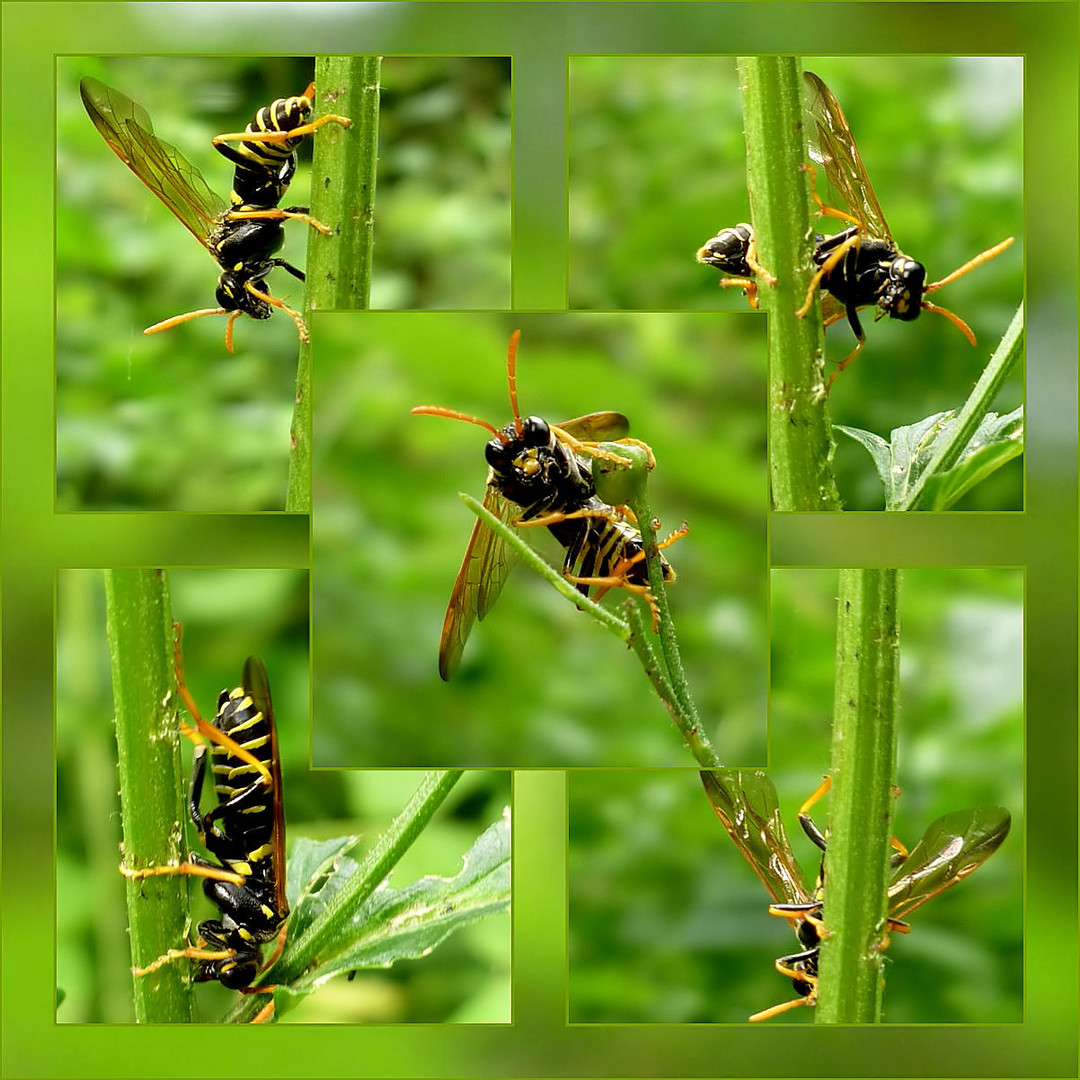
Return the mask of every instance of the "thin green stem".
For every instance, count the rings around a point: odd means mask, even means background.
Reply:
[[[630,636],[630,626],[611,612],[586,597],[560,573],[553,568],[524,541],[518,533],[484,507],[481,503],[466,493],[458,493],[461,499],[471,511],[490,528],[534,571],[546,580],[563,595],[622,641],[627,642]]]
[[[818,1023],[871,1023],[880,1020],[884,962],[882,951],[886,928],[889,857],[895,769],[899,663],[898,571],[890,569],[840,570],[838,588],[837,665],[831,762],[830,830],[826,864],[825,922],[828,933],[821,950],[819,991],[816,1018]]]
[[[183,823],[186,819],[176,706],[173,696],[173,631],[165,572],[153,570],[110,570],[105,572],[106,610],[115,710],[125,865],[134,868],[178,863],[187,857]],[[163,875],[140,879],[127,879],[127,902],[132,953],[136,966],[144,966],[185,941],[188,916],[187,879],[179,875]],[[190,978],[180,965],[166,964],[155,973],[132,979],[136,1017],[139,1022],[191,1022],[195,1014]]]
[[[643,482],[633,487],[628,494],[628,504],[639,525],[644,549],[650,589],[658,612],[658,638],[669,687],[674,699],[672,708],[662,696],[673,720],[700,764],[706,767],[715,767],[722,764],[702,727],[682,663],[675,626],[672,618],[657,541],[656,519],[648,497],[647,484]]]
[[[794,315],[804,300],[813,272],[814,228],[810,217],[806,175],[801,166],[807,159],[802,110],[802,79],[798,59],[788,56],[756,56],[739,58],[747,148],[747,176],[757,260],[776,279],[773,285],[758,275],[760,306],[769,313],[769,444],[773,506],[779,510],[838,510],[840,503],[831,464],[834,449],[823,382],[824,337],[818,304],[814,304],[804,319]]]
[[[331,236],[310,228],[304,310],[310,328],[311,314],[318,310],[365,309],[369,306],[373,237],[375,184],[378,144],[379,58],[370,56],[317,57],[315,66],[316,98],[313,118],[329,114],[347,116],[352,122],[351,128],[328,122],[314,134],[310,206],[312,217],[331,228]],[[311,342],[300,344],[286,509],[295,512],[311,512]]]

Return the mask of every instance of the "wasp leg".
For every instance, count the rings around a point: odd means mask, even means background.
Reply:
[[[804,163],[799,167],[803,171],[809,173],[810,194],[813,200],[818,207],[818,215],[827,216],[846,221],[860,228],[864,228],[864,223],[849,213],[824,203],[816,191],[816,179],[817,171],[815,166],[810,163]]]
[[[184,679],[182,659],[182,624],[174,621],[174,673],[177,684],[177,690],[189,714],[194,722],[194,726],[181,722],[180,731],[198,747],[208,742],[214,742],[258,771],[265,785],[272,786],[273,779],[267,766],[250,752],[226,734],[206,721],[201,715],[197,705]]]
[[[232,133],[221,134],[213,137],[212,144],[216,147],[221,143],[229,141],[243,141],[269,143],[284,142],[311,134],[327,123],[336,122],[347,128],[352,127],[352,119],[335,114],[327,114],[296,128],[282,130]]]
[[[291,308],[281,300],[257,289],[252,282],[248,280],[244,287],[253,296],[281,310],[290,316],[296,325],[299,339],[304,345],[310,342],[310,336],[305,321],[299,312]]]
[[[769,1019],[799,1006],[812,1006],[816,1005],[817,985],[816,975],[786,966],[791,960],[801,958],[803,954],[795,954],[795,957],[784,957],[775,961],[774,966],[777,972],[793,980],[798,988],[800,983],[809,987],[804,995],[753,1014],[748,1018],[750,1022],[757,1022]]]
[[[758,288],[756,282],[751,279],[745,278],[732,278],[722,277],[718,283],[720,288],[744,288],[746,299],[751,308],[758,309]]]
[[[324,235],[332,235],[332,229],[297,208],[284,209],[274,208],[262,210],[230,210],[226,219],[230,221],[263,219],[270,220],[283,220],[287,219],[304,221]]]
[[[274,1015],[275,1002],[272,997],[267,1003],[256,1015],[250,1022],[252,1024],[261,1024],[266,1022]],[[258,993],[263,992],[267,992],[272,993],[275,987],[261,987],[254,990],[248,988],[248,992]]]
[[[240,886],[246,885],[249,879],[245,876],[208,863],[189,861],[173,865],[164,865],[135,869],[120,865],[118,870],[123,876],[133,879],[159,875],[171,875],[176,874],[203,877],[223,881]]]
[[[795,311],[795,315],[801,318],[806,316],[812,303],[814,294],[818,288],[824,276],[832,271],[836,267],[851,248],[859,246],[861,242],[861,236],[857,231],[833,250],[814,276],[810,282],[804,302],[800,308]]]
[[[171,949],[146,967],[132,967],[132,973],[138,976],[143,976],[154,972],[173,960],[185,958],[205,961],[226,960],[233,958],[236,954],[236,950],[231,949],[223,950],[208,950],[204,948],[195,946],[190,946],[184,949]]]

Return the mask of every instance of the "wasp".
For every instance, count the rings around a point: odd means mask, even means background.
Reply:
[[[302,95],[281,99],[259,110],[244,132],[216,136],[212,145],[236,166],[229,206],[210,188],[200,173],[177,148],[155,136],[148,112],[124,94],[88,76],[80,81],[80,92],[88,115],[108,145],[214,257],[221,269],[216,292],[218,307],[184,313],[151,326],[143,332],[151,334],[206,315],[229,314],[225,335],[226,348],[231,352],[233,324],[242,313],[263,321],[277,308],[293,318],[301,342],[309,341],[308,329],[300,313],[269,293],[265,278],[277,266],[303,282],[305,273],[275,255],[284,243],[283,221],[300,220],[327,236],[332,230],[306,213],[307,207],[278,208],[296,169],[296,149],[303,137],[331,121],[349,127],[351,120],[330,113],[310,122],[314,83]],[[239,140],[236,149],[228,143]]]
[[[656,618],[655,600],[649,591],[642,536],[628,509],[605,504],[595,493],[591,461],[601,457],[626,466],[629,461],[597,445],[601,442],[641,444],[627,438],[629,421],[617,412],[597,412],[554,426],[538,416],[520,417],[516,385],[516,356],[520,330],[510,337],[507,360],[508,385],[513,420],[502,430],[467,414],[439,406],[417,406],[412,413],[439,415],[478,425],[494,434],[484,450],[489,472],[483,506],[499,519],[518,527],[545,526],[565,550],[563,573],[586,596],[595,585],[598,597],[611,588],[622,588],[644,597]],[[486,616],[503,588],[510,565],[506,546],[488,526],[477,520],[452,591],[440,639],[439,674],[448,681],[457,668],[473,622]],[[663,581],[674,581],[675,572],[661,553]],[[683,526],[657,546],[665,549],[686,531]]]
[[[974,347],[976,341],[972,330],[958,315],[925,299],[925,295],[941,288],[1007,249],[1014,242],[1012,236],[975,256],[946,277],[927,285],[924,265],[904,254],[893,240],[846,119],[834,95],[815,73],[804,72],[810,158],[824,169],[827,178],[848,206],[847,212],[825,204],[813,188],[811,194],[821,214],[849,222],[850,226],[838,234],[818,238],[813,261],[818,268],[811,282],[804,302],[795,314],[805,317],[819,286],[831,295],[822,309],[826,327],[846,315],[858,345],[837,367],[828,380],[827,388],[862,350],[866,337],[857,314],[859,307],[876,306],[875,320],[885,316],[905,321],[915,320],[922,310],[936,311],[951,321]]]
[[[816,885],[810,890],[786,836],[780,815],[775,788],[763,770],[706,770],[700,774],[709,801],[737,847],[765,885],[773,901],[769,913],[789,920],[801,948],[774,961],[777,972],[791,979],[797,997],[751,1015],[750,1021],[766,1020],[801,1005],[815,1005],[820,946],[827,935],[824,924],[825,886],[823,857],[828,841],[809,816],[810,807],[830,788],[828,777],[801,807],[797,818],[806,835],[823,853]],[[995,852],[1009,833],[1011,814],[1002,807],[984,807],[946,814],[931,823],[914,849],[909,852],[896,840],[888,889],[888,932],[909,932],[906,915],[972,873]]]
[[[169,951],[146,966],[133,969],[136,975],[147,975],[174,959],[187,958],[196,962],[194,982],[219,981],[222,985],[246,993],[272,992],[273,987],[249,988],[262,967],[262,946],[277,936],[278,944],[268,968],[281,952],[289,909],[285,894],[284,818],[278,745],[267,674],[261,659],[248,657],[239,687],[221,692],[213,721],[204,720],[183,678],[179,624],[176,624],[175,671],[178,692],[194,723],[181,723],[181,733],[196,743],[187,810],[203,846],[216,862],[192,852],[185,863],[136,869],[121,865],[120,870],[125,877],[138,878],[163,874],[183,874],[204,877],[204,894],[221,911],[221,918],[199,923],[197,945]],[[200,809],[209,756],[217,802],[206,813]]]
[[[720,288],[739,287],[744,288],[747,301],[756,310],[758,306],[757,296],[758,292],[756,277],[760,277],[768,283],[774,285],[777,279],[757,263],[752,224],[741,223],[735,226],[722,229],[699,249],[696,255],[696,262],[711,266],[732,277],[725,276],[720,279]]]

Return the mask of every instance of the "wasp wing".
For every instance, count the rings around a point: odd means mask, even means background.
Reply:
[[[901,865],[892,874],[888,891],[890,919],[899,920],[928,900],[957,883],[976,869],[998,848],[1008,834],[1011,822],[1010,812],[1000,807],[985,807],[977,809],[950,813],[934,821]]]
[[[813,903],[805,878],[788,840],[780,814],[776,790],[767,774],[762,770],[719,769],[700,772],[707,797],[731,838],[763,883],[775,902],[790,904]]]
[[[283,809],[283,794],[278,743],[267,673],[262,660],[253,656],[247,658],[243,667],[242,684],[244,690],[265,718],[270,738],[269,766],[273,787],[271,794],[273,813],[273,856],[270,871],[264,877],[272,879],[278,912],[284,917],[289,912],[286,898],[285,851],[285,835]]]
[[[629,420],[621,413],[610,411],[599,411],[554,426],[581,442],[599,442],[614,441],[626,437],[629,432]]]
[[[855,216],[868,234],[874,238],[888,240],[891,236],[884,216],[866,172],[846,119],[836,98],[820,78],[812,72],[804,72],[809,152],[812,159],[823,167],[829,181],[844,200],[850,213]]]
[[[198,169],[187,160],[179,150],[154,136],[152,122],[146,110],[122,93],[90,77],[84,77],[80,83],[80,93],[88,115],[106,142],[117,155],[203,245],[209,247],[208,239],[227,207],[224,201],[210,189]]]
[[[479,518],[474,526],[463,561],[454,584],[443,625],[439,650],[439,674],[445,680],[449,681],[459,665],[463,650],[474,621],[485,617],[499,596],[512,564],[512,554],[503,541]],[[509,523],[514,515],[514,505],[500,495],[489,481],[483,504],[488,511],[501,520]]]

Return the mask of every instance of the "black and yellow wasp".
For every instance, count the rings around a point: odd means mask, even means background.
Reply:
[[[596,495],[591,462],[596,457],[629,463],[596,444],[621,442],[644,446],[626,438],[630,422],[617,412],[597,412],[555,426],[536,416],[520,417],[516,387],[516,352],[521,331],[515,331],[509,341],[507,366],[512,422],[501,429],[466,414],[439,406],[417,406],[411,412],[444,416],[478,425],[493,433],[484,453],[490,467],[484,505],[494,516],[517,527],[545,526],[565,550],[563,573],[585,596],[593,586],[599,595],[612,588],[622,588],[642,596],[652,607],[640,530],[628,518],[628,511],[605,503]],[[484,522],[477,520],[452,592],[440,639],[439,673],[447,681],[457,668],[473,622],[489,613],[505,582],[510,563],[505,545]],[[664,581],[674,580],[675,572],[661,555]],[[657,546],[666,547],[686,530],[682,528]]]
[[[267,675],[262,661],[252,656],[245,662],[240,686],[220,693],[213,721],[203,719],[183,677],[179,627],[177,623],[175,668],[178,692],[194,724],[181,723],[181,732],[196,744],[188,801],[189,815],[203,846],[217,862],[192,853],[184,863],[135,869],[121,864],[121,874],[132,879],[171,873],[203,877],[204,894],[221,912],[220,920],[205,920],[198,925],[198,944],[171,950],[147,965],[133,969],[137,975],[147,975],[174,959],[188,958],[196,962],[194,982],[215,981],[246,993],[269,992],[273,987],[249,988],[262,967],[262,946],[276,937],[280,940],[271,964],[283,945],[289,909],[285,894],[284,816],[278,744]],[[217,801],[206,813],[200,810],[208,756]]]
[[[923,309],[940,313],[957,326],[973,346],[977,343],[972,330],[957,314],[927,301],[924,297],[1006,250],[1013,242],[1012,236],[974,257],[946,277],[927,285],[924,265],[904,254],[895,243],[864,167],[849,126],[835,97],[816,73],[804,72],[809,154],[845,202],[847,210],[827,206],[812,187],[811,194],[820,214],[849,222],[849,227],[834,235],[816,234],[813,260],[817,269],[797,314],[805,317],[819,287],[827,293],[822,309],[826,327],[846,316],[858,344],[830,376],[827,387],[856,357],[865,345],[865,334],[857,314],[859,308],[876,306],[875,319],[886,316],[904,321],[915,320]],[[721,287],[743,287],[752,305],[756,307],[757,278],[766,276],[756,261],[752,227],[745,223],[721,231],[698,250],[697,260],[734,276],[720,280]],[[812,177],[817,170],[810,164]]]
[[[283,221],[291,219],[303,221],[326,236],[332,231],[306,213],[307,207],[278,208],[296,169],[296,149],[303,137],[331,121],[350,127],[350,119],[328,113],[311,122],[314,83],[301,95],[277,100],[258,111],[244,132],[218,135],[212,143],[235,167],[233,186],[228,206],[207,184],[201,174],[177,148],[155,136],[148,112],[122,93],[88,76],[80,81],[80,92],[88,115],[108,145],[212,255],[221,267],[216,293],[219,307],[184,313],[147,328],[146,333],[154,333],[205,315],[230,314],[224,339],[231,352],[233,323],[242,313],[259,320],[269,318],[275,306],[293,318],[301,341],[308,341],[308,330],[300,313],[269,293],[265,278],[277,266],[303,281],[304,273],[276,255],[284,243]]]
[[[708,800],[735,844],[757,874],[773,900],[768,912],[790,921],[801,948],[774,961],[777,972],[791,979],[798,997],[752,1014],[750,1021],[766,1020],[801,1005],[815,1005],[820,945],[826,935],[824,861],[813,890],[809,887],[784,831],[775,788],[764,770],[720,769],[700,773]],[[896,842],[888,888],[888,932],[908,932],[905,916],[972,873],[994,853],[1008,835],[1012,819],[1008,811],[998,806],[952,812],[933,821],[910,853]],[[828,841],[809,816],[809,809],[829,787],[828,778],[799,809],[799,823],[808,837],[824,853]]]

